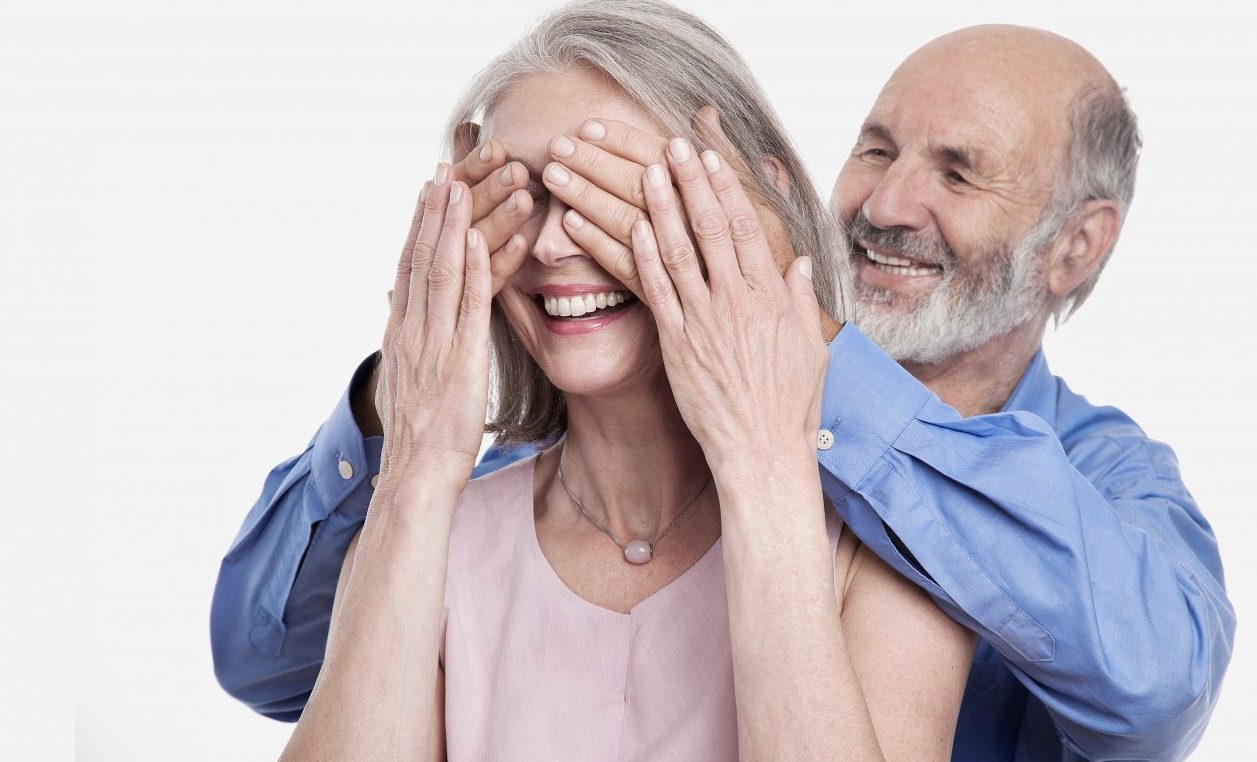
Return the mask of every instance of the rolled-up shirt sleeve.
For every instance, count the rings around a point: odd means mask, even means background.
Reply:
[[[1183,485],[1174,455],[1114,408],[1087,408],[1095,412],[1064,441],[1041,416],[1021,410],[963,419],[850,325],[831,344],[821,424],[833,437],[818,454],[825,493],[862,541],[998,650],[1019,680],[1047,707],[1065,744],[1090,758],[1179,758],[1196,744],[1214,704],[1231,651],[1235,623],[1212,530]]]

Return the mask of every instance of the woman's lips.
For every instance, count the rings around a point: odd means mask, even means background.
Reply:
[[[607,327],[638,307],[638,299],[630,296],[627,301],[613,308],[599,309],[585,315],[576,317],[562,317],[549,315],[543,305],[545,297],[539,294],[533,301],[547,329],[552,333],[563,336],[587,335]]]

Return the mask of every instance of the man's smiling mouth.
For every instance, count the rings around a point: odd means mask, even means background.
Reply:
[[[857,242],[854,246],[856,253],[863,256],[873,267],[886,274],[904,277],[916,277],[938,275],[943,273],[943,266],[924,263],[891,254],[874,251]]]

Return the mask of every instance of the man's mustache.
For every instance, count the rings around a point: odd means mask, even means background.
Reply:
[[[941,236],[931,236],[901,226],[885,228],[879,228],[873,225],[862,212],[858,212],[848,227],[847,234],[853,252],[872,246],[882,249],[889,249],[907,258],[923,264],[938,266],[946,272],[953,268],[956,262],[956,256],[951,248]]]

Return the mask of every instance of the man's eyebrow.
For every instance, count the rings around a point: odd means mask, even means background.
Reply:
[[[940,158],[946,163],[981,175],[986,162],[985,154],[976,148],[944,145],[931,145],[931,152]]]
[[[890,130],[885,126],[877,122],[867,122],[862,125],[859,136],[860,140],[871,138],[877,138],[893,144],[896,143]]]

